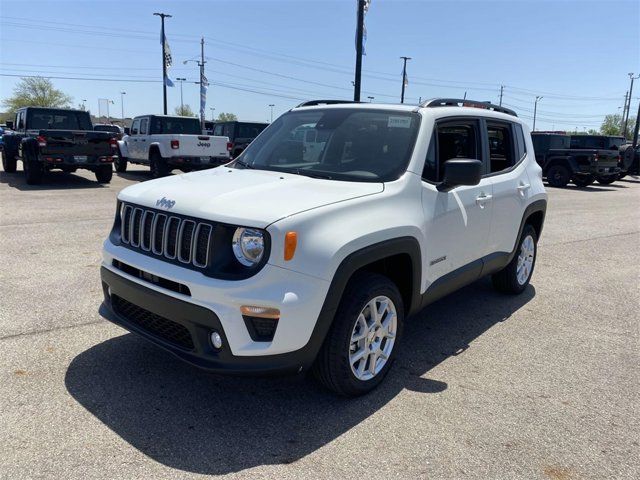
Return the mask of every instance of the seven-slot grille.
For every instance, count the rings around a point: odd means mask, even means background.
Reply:
[[[124,244],[172,260],[178,260],[183,263],[192,265],[196,267],[205,268],[209,266],[209,256],[213,235],[213,227],[210,223],[199,222],[181,217],[127,204],[124,204],[121,211],[121,239]]]

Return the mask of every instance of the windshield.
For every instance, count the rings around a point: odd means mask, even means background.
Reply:
[[[89,114],[85,112],[61,110],[29,109],[28,112],[27,124],[29,129],[44,129],[67,130],[93,130]]]
[[[417,113],[380,110],[346,109],[319,109],[311,111],[289,112],[270,125],[241,155],[236,162],[236,167],[273,170],[329,179],[369,182],[381,182],[395,180],[406,170],[417,134],[420,118]]]
[[[175,117],[153,117],[150,134],[182,134],[201,135],[202,131],[200,126],[200,122],[197,118]]]

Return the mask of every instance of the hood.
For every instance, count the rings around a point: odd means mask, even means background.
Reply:
[[[383,183],[348,182],[312,178],[300,175],[271,171],[243,169],[231,169],[227,167],[220,167],[212,169],[143,182],[126,188],[117,196],[120,200],[152,208],[167,210],[166,206],[175,202],[168,211],[218,222],[263,228],[278,220],[297,213],[326,205],[384,191]],[[163,198],[168,201],[158,203]]]

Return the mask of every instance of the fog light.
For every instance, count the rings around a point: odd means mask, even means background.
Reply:
[[[221,335],[215,330],[211,332],[210,337],[211,342],[214,348],[219,349],[222,347],[222,340]]]

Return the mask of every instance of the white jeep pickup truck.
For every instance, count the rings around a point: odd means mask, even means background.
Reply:
[[[215,167],[230,162],[229,145],[228,137],[204,135],[198,119],[190,117],[146,115],[133,118],[130,134],[118,142],[120,153],[118,161],[113,163],[117,172],[125,172],[129,163],[149,165],[153,176],[157,178],[165,176],[175,169],[179,169],[185,172]]]
[[[452,99],[436,99],[417,106],[324,101],[305,102],[277,119],[232,163],[217,168],[130,186],[119,193],[113,229],[104,244],[101,276],[104,293],[101,315],[203,369],[231,373],[300,372],[311,370],[324,385],[342,395],[353,396],[367,392],[382,382],[399,350],[404,319],[443,296],[489,274],[498,290],[512,295],[525,291],[532,276],[548,200],[527,126],[511,110],[487,103]]]

